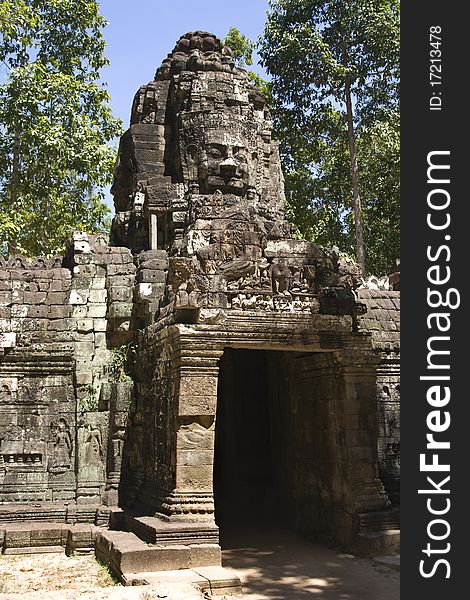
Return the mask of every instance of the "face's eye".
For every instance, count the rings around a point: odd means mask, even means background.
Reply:
[[[212,145],[207,147],[207,154],[209,157],[216,158],[223,158],[225,154],[223,147],[214,145]]]
[[[246,150],[243,148],[237,148],[236,146],[233,150],[233,154],[235,159],[239,162],[247,162],[248,159]]]

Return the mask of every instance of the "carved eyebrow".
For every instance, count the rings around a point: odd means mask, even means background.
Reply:
[[[225,151],[227,147],[226,145],[213,142],[215,143],[209,143],[206,145],[207,149],[216,149],[221,151]]]

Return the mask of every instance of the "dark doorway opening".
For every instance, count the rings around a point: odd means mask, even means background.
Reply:
[[[286,527],[317,538],[328,538],[337,512],[341,507],[337,491],[345,463],[343,438],[339,432],[342,401],[341,389],[332,354],[325,353],[236,349],[226,349],[220,361],[216,421],[214,477],[215,518],[220,530],[222,545],[226,534],[242,527],[270,529],[274,527]]]
[[[262,351],[230,350],[225,351],[220,363],[216,423],[214,474],[214,490],[216,513],[216,521],[219,527],[265,522],[274,516],[278,511],[280,501],[276,494],[275,479],[272,461],[273,447],[275,432],[274,414],[270,382],[271,353]]]

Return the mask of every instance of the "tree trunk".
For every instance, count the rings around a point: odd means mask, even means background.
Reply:
[[[362,215],[358,169],[356,149],[355,134],[353,122],[353,112],[351,96],[351,84],[349,76],[346,74],[345,83],[345,99],[347,116],[348,136],[349,152],[350,156],[353,199],[354,213],[357,261],[360,267],[363,278],[366,274],[365,263],[365,257],[363,235]],[[343,66],[347,69],[347,57],[345,48],[343,46]]]
[[[10,182],[10,194],[11,208],[14,212],[16,203],[19,196],[20,158],[20,132],[17,127],[14,134],[12,162],[12,170]],[[10,239],[8,243],[8,251],[10,256],[16,253],[17,248],[16,239]]]
[[[21,157],[21,131],[19,127],[15,128],[13,143],[12,164],[12,170],[10,182],[10,192],[11,210],[14,212],[20,192],[20,179]],[[16,239],[10,239],[8,243],[8,251],[10,256],[16,253],[17,249],[17,243]],[[23,45],[20,51],[20,67],[23,67],[27,61],[26,49]]]

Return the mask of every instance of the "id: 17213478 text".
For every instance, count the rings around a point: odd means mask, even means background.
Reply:
[[[431,88],[431,95],[429,101],[429,110],[442,110],[442,49],[441,51],[442,39],[441,35],[442,31],[441,26],[438,25],[429,27],[429,81]]]

